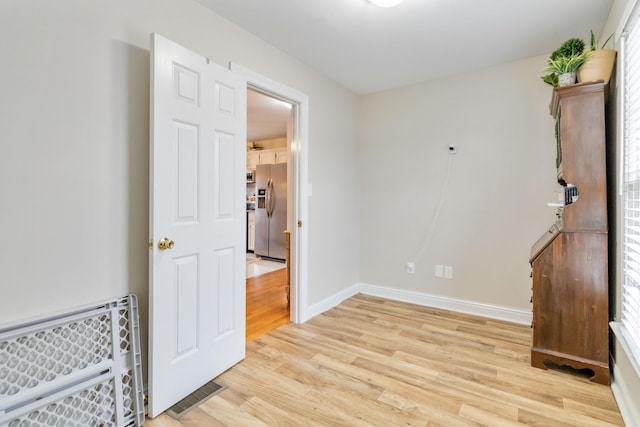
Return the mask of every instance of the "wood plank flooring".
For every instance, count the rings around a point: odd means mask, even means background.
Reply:
[[[357,295],[302,325],[287,324],[248,344],[246,359],[219,377],[229,388],[185,414],[178,422],[163,414],[145,424],[149,427],[248,426],[579,426],[624,426],[609,387],[592,383],[584,378],[560,371],[536,369],[530,366],[530,350],[531,332],[529,327],[361,295]]]
[[[285,290],[287,281],[286,272],[286,268],[277,270],[247,279],[246,288],[246,341],[249,342],[267,333],[276,328],[289,322],[290,317]]]

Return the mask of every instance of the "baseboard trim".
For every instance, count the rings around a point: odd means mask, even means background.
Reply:
[[[640,369],[633,356],[631,348],[627,342],[619,322],[610,322],[610,327],[614,334],[613,337],[614,341],[613,346],[615,357],[611,357],[611,362],[612,375],[611,388],[622,417],[627,426],[635,426],[637,421],[640,420],[640,404],[637,399],[637,391],[640,378]]]
[[[627,386],[623,376],[616,364],[614,359],[612,363],[613,379],[611,383],[611,389],[625,424],[629,426],[633,426],[633,422],[640,419],[640,409],[632,397],[635,394]]]
[[[355,284],[337,293],[332,295],[317,303],[308,307],[303,316],[302,323],[338,305],[345,300],[359,293],[359,285]]]
[[[493,305],[471,301],[448,297],[439,296],[425,293],[401,290],[374,285],[361,283],[359,286],[360,292],[364,294],[374,296],[431,307],[484,317],[516,323],[529,325],[532,321],[532,312],[503,306]]]
[[[307,308],[303,316],[302,323],[338,305],[345,300],[359,293],[399,301],[479,316],[521,324],[531,325],[532,319],[532,312],[501,306],[487,304],[471,301],[410,291],[401,290],[363,283],[357,283]]]

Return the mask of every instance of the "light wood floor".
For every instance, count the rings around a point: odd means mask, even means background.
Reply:
[[[531,368],[529,352],[531,332],[529,327],[443,311],[361,295],[357,295],[303,325],[287,324],[248,344],[246,359],[219,377],[229,388],[185,414],[178,422],[164,415],[145,423],[149,427],[242,426],[579,426],[623,426],[622,421],[610,388],[564,372]]]
[[[276,328],[289,322],[290,316],[285,291],[287,280],[286,273],[286,269],[283,268],[278,270],[247,279],[246,288],[246,341],[249,342],[267,333]]]

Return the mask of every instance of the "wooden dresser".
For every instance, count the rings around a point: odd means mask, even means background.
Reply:
[[[532,366],[546,369],[545,360],[560,366],[567,365],[575,369],[588,369],[593,371],[592,381],[606,385],[610,382],[608,331],[609,314],[608,303],[608,248],[605,119],[605,87],[602,82],[580,84],[554,89],[550,110],[556,122],[558,182],[564,187],[564,207],[559,208],[557,223],[551,226],[533,246],[530,255],[533,283],[533,339],[531,353]]]

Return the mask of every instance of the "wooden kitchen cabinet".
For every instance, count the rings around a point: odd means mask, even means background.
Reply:
[[[287,163],[287,149],[286,147],[284,148],[279,148],[274,150],[275,154],[274,164],[275,163]]]
[[[605,85],[601,82],[580,84],[554,89],[550,109],[556,123],[558,182],[565,188],[565,206],[559,209],[558,220],[532,247],[530,256],[533,284],[533,335],[531,353],[531,366],[547,369],[546,361],[560,366],[567,365],[575,369],[587,369],[593,372],[592,381],[605,384],[610,382],[608,328],[609,316],[607,199],[605,117]]]
[[[275,150],[270,149],[268,150],[263,150],[259,152],[259,163],[257,164],[275,164],[276,162],[276,155]]]
[[[273,149],[263,150],[259,152],[259,164],[270,164],[287,163],[287,148],[277,148]]]
[[[255,170],[257,165],[259,164],[259,151],[251,150],[247,152],[247,163],[246,168],[249,170]]]
[[[253,150],[247,151],[247,169],[254,170],[257,165],[266,164],[287,163],[287,148],[285,147],[283,148],[270,149],[260,150]]]

